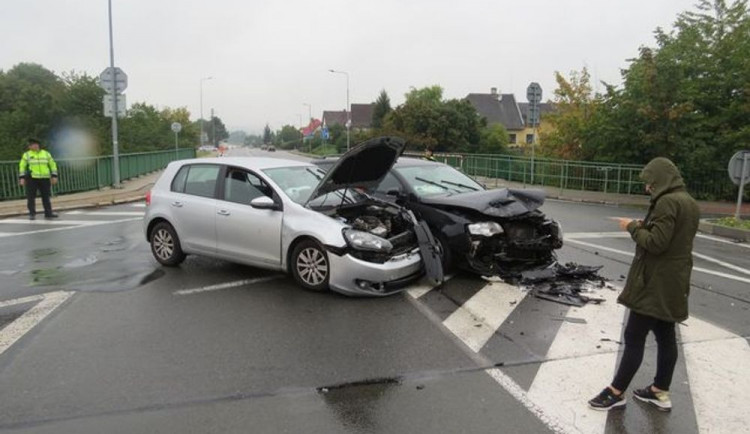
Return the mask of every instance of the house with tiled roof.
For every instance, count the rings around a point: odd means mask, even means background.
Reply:
[[[518,145],[521,141],[522,135],[525,130],[525,123],[521,112],[513,94],[504,94],[498,93],[497,88],[492,87],[489,93],[469,93],[465,99],[471,103],[480,116],[484,117],[487,121],[487,125],[499,124],[503,125],[508,132],[511,146]]]
[[[366,130],[372,128],[372,116],[374,108],[373,102],[368,104],[351,104],[351,129]],[[328,127],[338,123],[343,126],[346,126],[347,117],[347,113],[344,109],[343,111],[323,111],[323,119]]]

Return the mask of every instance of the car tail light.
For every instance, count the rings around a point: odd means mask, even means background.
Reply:
[[[151,190],[150,190],[146,193],[145,198],[146,206],[149,206],[151,202]]]

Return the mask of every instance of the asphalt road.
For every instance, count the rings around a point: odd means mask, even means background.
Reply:
[[[631,401],[625,411],[609,414],[590,411],[584,403],[610,381],[617,362],[625,312],[614,300],[632,257],[633,241],[617,232],[616,216],[643,217],[640,210],[549,201],[544,212],[563,223],[567,243],[559,253],[559,261],[602,266],[610,287],[592,289],[605,303],[574,308],[528,296],[528,290],[459,273],[440,288],[416,285],[400,295],[381,299],[358,299],[303,291],[284,275],[207,258],[189,257],[180,268],[164,269],[153,260],[141,230],[142,203],[64,213],[58,223],[0,220],[0,431],[11,432],[142,432],[469,433],[614,432],[749,432],[750,418],[744,411],[744,391],[750,387],[750,246],[708,237],[697,237],[691,301],[692,318],[680,327],[680,357],[673,384],[674,412],[665,415]],[[656,363],[652,341],[633,387],[648,385]],[[265,155],[303,159],[283,152],[261,153]],[[252,155],[262,151],[235,150]]]

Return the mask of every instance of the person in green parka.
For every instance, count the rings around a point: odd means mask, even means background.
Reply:
[[[620,219],[620,227],[628,231],[636,244],[636,251],[624,288],[617,301],[630,309],[624,335],[625,347],[614,381],[598,395],[589,401],[589,407],[598,410],[609,410],[613,408],[623,408],[626,402],[624,393],[642,362],[646,337],[653,330],[657,343],[657,369],[653,384],[633,391],[635,398],[653,405],[659,410],[671,411],[669,389],[678,355],[675,332],[676,323],[688,319],[688,300],[692,267],[692,255],[693,241],[697,231],[700,213],[697,203],[689,194],[677,167],[668,159],[660,157],[651,161],[643,170],[640,176],[651,196],[650,207],[644,220]]]

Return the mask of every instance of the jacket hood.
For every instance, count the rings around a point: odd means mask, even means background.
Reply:
[[[521,190],[503,188],[499,189],[486,190],[443,196],[436,196],[423,198],[422,203],[439,206],[463,208],[473,210],[488,216],[499,217],[509,217],[522,215],[537,209],[544,203],[545,193],[541,190]]]
[[[339,189],[356,187],[368,190],[374,190],[390,170],[404,150],[405,144],[403,138],[384,136],[366,141],[353,148],[338,159],[331,169],[327,171],[325,175],[308,199],[308,203],[316,198]]]
[[[656,199],[667,192],[678,188],[685,187],[684,181],[677,168],[672,161],[663,157],[657,157],[648,163],[640,174],[640,178],[644,183],[652,185],[652,201]]]

